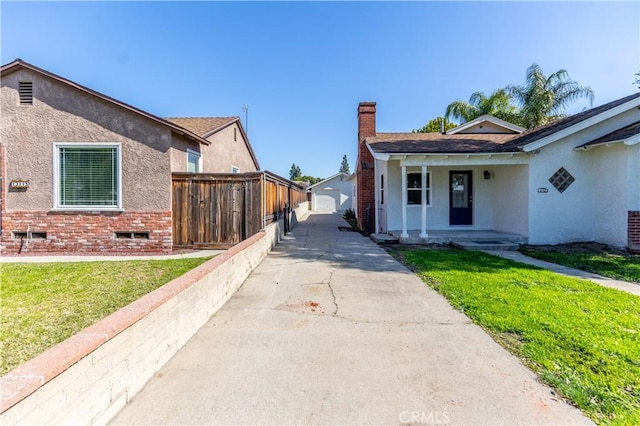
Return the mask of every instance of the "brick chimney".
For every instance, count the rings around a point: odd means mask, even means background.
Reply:
[[[368,233],[374,232],[375,216],[376,211],[375,206],[375,188],[374,161],[373,157],[364,142],[367,138],[376,136],[376,123],[375,119],[376,109],[376,102],[361,102],[358,107],[358,157],[356,169],[357,183],[357,211],[358,225],[360,229]]]

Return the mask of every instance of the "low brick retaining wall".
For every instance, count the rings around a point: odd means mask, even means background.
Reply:
[[[168,283],[25,363],[1,378],[0,424],[106,424],[145,384],[206,322],[234,293],[282,236],[282,220],[184,275]],[[297,217],[307,216],[304,208]]]

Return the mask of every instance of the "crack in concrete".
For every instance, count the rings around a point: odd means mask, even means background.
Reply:
[[[331,283],[335,270],[332,270],[329,277],[329,281],[326,284],[328,287],[331,294],[335,310],[334,311],[333,316],[337,317],[338,315],[339,306],[338,306],[335,293]]]

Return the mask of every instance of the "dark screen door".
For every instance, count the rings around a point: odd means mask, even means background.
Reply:
[[[472,171],[450,171],[450,225],[472,225],[472,203],[473,199],[472,192]]]

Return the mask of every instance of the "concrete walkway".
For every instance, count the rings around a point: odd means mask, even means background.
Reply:
[[[210,320],[113,420],[113,424],[545,424],[591,424],[578,410],[558,400],[550,389],[537,382],[535,375],[441,297],[369,239],[353,232],[340,232],[337,227],[346,225],[338,215],[309,215],[256,269],[236,295]]]
[[[527,264],[550,270],[556,273],[571,277],[585,279],[607,287],[613,288],[627,292],[640,297],[640,284],[617,280],[609,278],[596,274],[564,266],[530,257],[516,251],[485,250],[487,253]]]

